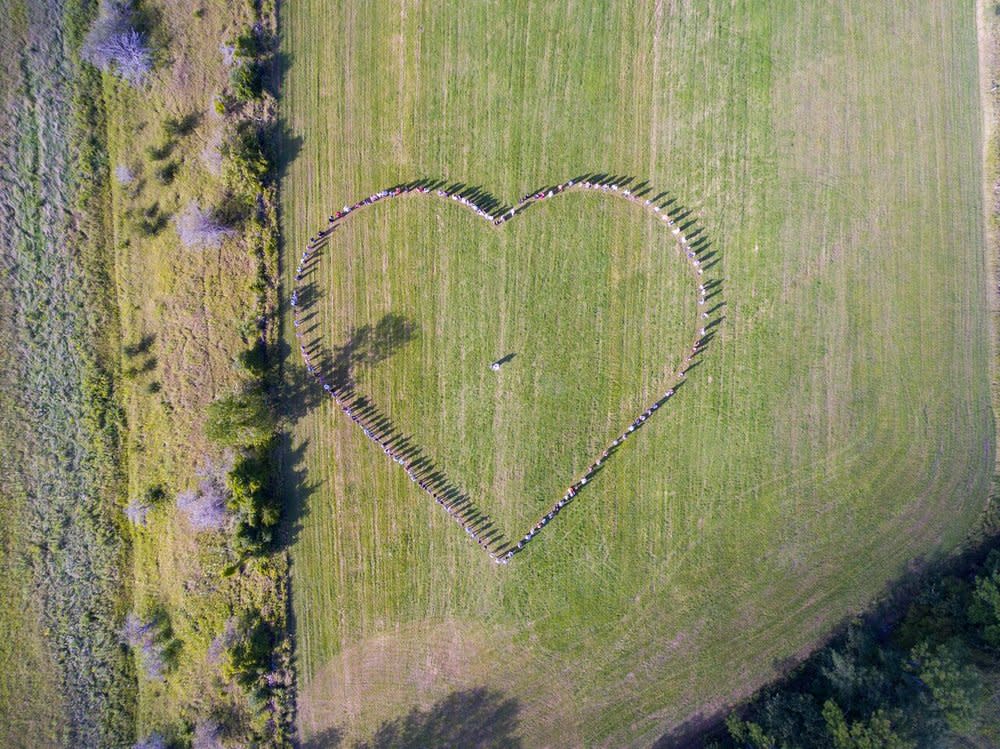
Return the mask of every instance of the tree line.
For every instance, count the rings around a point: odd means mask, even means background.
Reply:
[[[703,745],[720,749],[790,749],[803,746],[812,749],[918,749],[947,746],[1000,746],[1000,722],[996,708],[1000,693],[997,677],[1000,672],[1000,537],[993,535],[965,554],[939,564],[914,581],[902,584],[874,611],[850,622],[841,634],[790,673],[786,679],[761,691],[750,703],[728,717],[723,728],[703,738]]]

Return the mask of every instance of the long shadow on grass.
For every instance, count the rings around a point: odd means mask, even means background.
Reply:
[[[283,501],[282,526],[279,542],[282,547],[288,547],[295,543],[301,530],[303,521],[309,515],[309,501],[319,488],[320,484],[309,480],[307,468],[304,463],[304,457],[309,445],[308,439],[297,446],[293,447],[290,431],[281,431],[278,436],[275,450],[277,457],[279,479]]]
[[[516,733],[518,726],[519,702],[500,691],[486,688],[454,692],[424,711],[415,707],[404,716],[383,723],[370,740],[355,743],[354,749],[428,749],[438,747],[462,747],[466,749],[520,749],[522,742]]]
[[[352,742],[351,749],[503,749],[520,749],[523,743],[517,734],[520,706],[517,699],[506,697],[502,691],[481,687],[473,689],[453,692],[427,709],[415,707],[403,716],[383,722],[370,739]],[[342,730],[335,726],[322,731],[300,745],[300,749],[341,749],[344,739]]]
[[[290,166],[300,154],[304,140],[301,135],[293,133],[285,117],[280,116],[268,136],[268,140],[274,152],[272,161],[275,165],[275,177],[279,180],[284,179]],[[280,96],[285,81],[294,61],[293,55],[287,51],[287,46],[281,45],[284,28],[278,28],[278,37],[263,39],[264,51],[268,58],[266,65],[267,72],[265,85],[276,96]],[[279,13],[280,2],[276,2],[275,15]]]

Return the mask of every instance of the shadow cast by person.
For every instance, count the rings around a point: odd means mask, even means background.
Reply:
[[[438,748],[487,749],[522,749],[522,741],[518,734],[520,702],[497,689],[479,688],[453,692],[427,709],[414,707],[406,715],[383,722],[370,739],[353,743],[354,749],[434,749]],[[310,744],[318,749],[320,745]]]

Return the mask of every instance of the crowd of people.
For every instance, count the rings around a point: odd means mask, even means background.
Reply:
[[[712,336],[707,324],[701,325],[680,369],[671,378],[671,385],[660,398],[641,413],[588,467],[551,508],[523,537],[510,547],[497,549],[490,536],[489,523],[423,461],[407,450],[397,436],[377,424],[367,411],[359,406],[353,390],[344,382],[329,382],[302,341],[299,285],[310,259],[343,219],[359,209],[389,198],[410,194],[430,194],[457,202],[497,226],[513,218],[532,204],[572,189],[603,191],[639,204],[658,216],[671,230],[687,259],[697,284],[697,296],[700,319],[708,319],[711,315],[706,308],[711,286],[701,280],[705,270],[701,256],[706,245],[690,241],[674,216],[653,198],[646,197],[652,190],[637,191],[611,178],[580,178],[527,194],[513,208],[493,209],[494,201],[481,201],[457,189],[440,189],[423,182],[395,186],[375,193],[330,215],[326,227],[310,238],[296,269],[295,284],[290,300],[293,311],[293,323],[306,369],[347,416],[392,460],[401,466],[411,480],[432,497],[497,564],[506,564],[573,500],[623,442],[675,394],[676,389]]]

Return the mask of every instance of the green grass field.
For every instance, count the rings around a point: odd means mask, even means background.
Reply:
[[[282,183],[287,282],[303,243],[333,209],[398,181],[428,176],[481,185],[504,201],[587,170],[636,175],[692,208],[720,255],[727,319],[680,395],[617,454],[591,486],[507,568],[498,568],[329,403],[313,408],[297,422],[286,476],[297,512],[292,578],[304,737],[364,739],[439,725],[521,737],[525,746],[645,746],[671,728],[744,697],[865,605],[910,564],[940,554],[959,542],[985,503],[993,464],[975,4],[776,3],[608,4],[557,2],[390,4],[304,0],[284,6],[281,24],[290,67],[282,93],[283,115],[301,145]],[[694,294],[670,238],[640,211],[593,195],[568,195],[533,209],[499,232],[454,206],[405,198],[355,215],[326,251],[315,275],[319,329],[328,345],[343,344],[350,331],[392,312],[412,321],[417,335],[377,365],[355,372],[361,387],[512,535],[560,494],[571,477],[649,400],[688,334]],[[485,364],[510,350],[518,354],[498,379]]]

